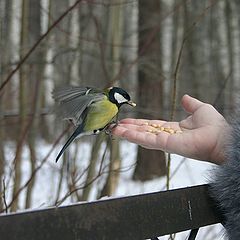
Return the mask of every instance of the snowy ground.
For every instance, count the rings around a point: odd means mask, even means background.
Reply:
[[[133,165],[135,161],[136,153],[136,145],[124,141],[121,146],[122,164],[122,169],[127,170],[121,172],[119,186],[114,196],[114,197],[139,194],[165,190],[166,180],[165,178],[160,178],[142,183],[131,180],[133,169]],[[195,185],[207,183],[213,167],[213,165],[209,163],[188,159],[184,159],[183,157],[176,155],[172,155],[171,170],[171,181],[170,183],[171,189]],[[36,185],[33,196],[33,208],[38,209],[53,204],[52,193],[56,193],[56,188],[58,181],[58,177],[60,164],[56,165],[54,160],[58,151],[61,146],[51,154],[48,161],[40,171],[37,176]],[[201,228],[199,233],[197,239],[212,240],[217,240],[224,239],[222,227],[219,225],[212,226]],[[82,143],[79,148],[79,161],[84,169],[88,164],[81,160],[82,155],[85,159],[89,158],[89,145],[86,143]],[[27,160],[29,155],[28,151],[25,149],[23,156],[24,159],[23,164],[24,178],[23,183],[29,178],[29,164]],[[40,142],[41,146],[39,149],[39,160],[43,159],[51,147],[51,146]],[[175,238],[177,240],[183,240],[188,236],[189,232],[184,232],[182,233],[178,233]],[[13,147],[10,143],[7,148],[9,161],[13,159]],[[90,194],[90,200],[94,200],[94,195],[95,197],[98,190],[99,182]],[[169,239],[168,235],[158,239],[164,240]],[[63,186],[62,195],[67,191]],[[21,197],[23,203],[24,195],[24,191]],[[67,200],[64,205],[71,203]],[[72,146],[73,151],[74,146]]]

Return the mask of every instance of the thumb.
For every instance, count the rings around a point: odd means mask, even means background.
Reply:
[[[192,97],[186,94],[182,97],[182,105],[185,111],[192,114],[193,113],[200,107],[204,104],[204,103],[195,98]]]

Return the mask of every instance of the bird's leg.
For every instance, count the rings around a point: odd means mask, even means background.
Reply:
[[[118,123],[119,123],[118,118],[118,114],[115,118],[115,120],[113,120],[105,126],[103,130],[104,130],[107,135],[111,135],[109,136],[112,137],[112,134],[111,133],[114,128],[117,127]]]
[[[103,129],[106,134],[112,136],[111,133],[113,128],[114,129],[116,126],[117,128],[118,122],[114,121],[110,122],[109,125],[108,123],[104,129]]]

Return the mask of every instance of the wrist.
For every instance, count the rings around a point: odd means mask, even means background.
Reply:
[[[220,165],[224,163],[226,160],[226,151],[227,145],[229,141],[231,128],[230,127],[226,120],[224,119],[221,125],[217,127],[219,128],[218,130],[219,134],[217,136],[217,141],[215,146],[210,156],[210,162]]]

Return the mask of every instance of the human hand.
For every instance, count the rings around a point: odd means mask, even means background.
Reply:
[[[224,118],[212,105],[204,103],[194,98],[187,95],[184,95],[182,99],[182,105],[185,111],[191,114],[187,118],[179,122],[170,122],[158,120],[134,119],[125,119],[121,120],[117,127],[112,130],[112,134],[128,140],[149,149],[156,149],[165,151],[171,153],[175,153],[187,157],[212,162],[218,164],[223,163],[225,158],[224,153],[226,138],[226,132],[228,135],[229,126]],[[162,127],[162,129],[171,129],[175,130],[174,132],[162,130],[163,131],[156,131],[154,126]]]

